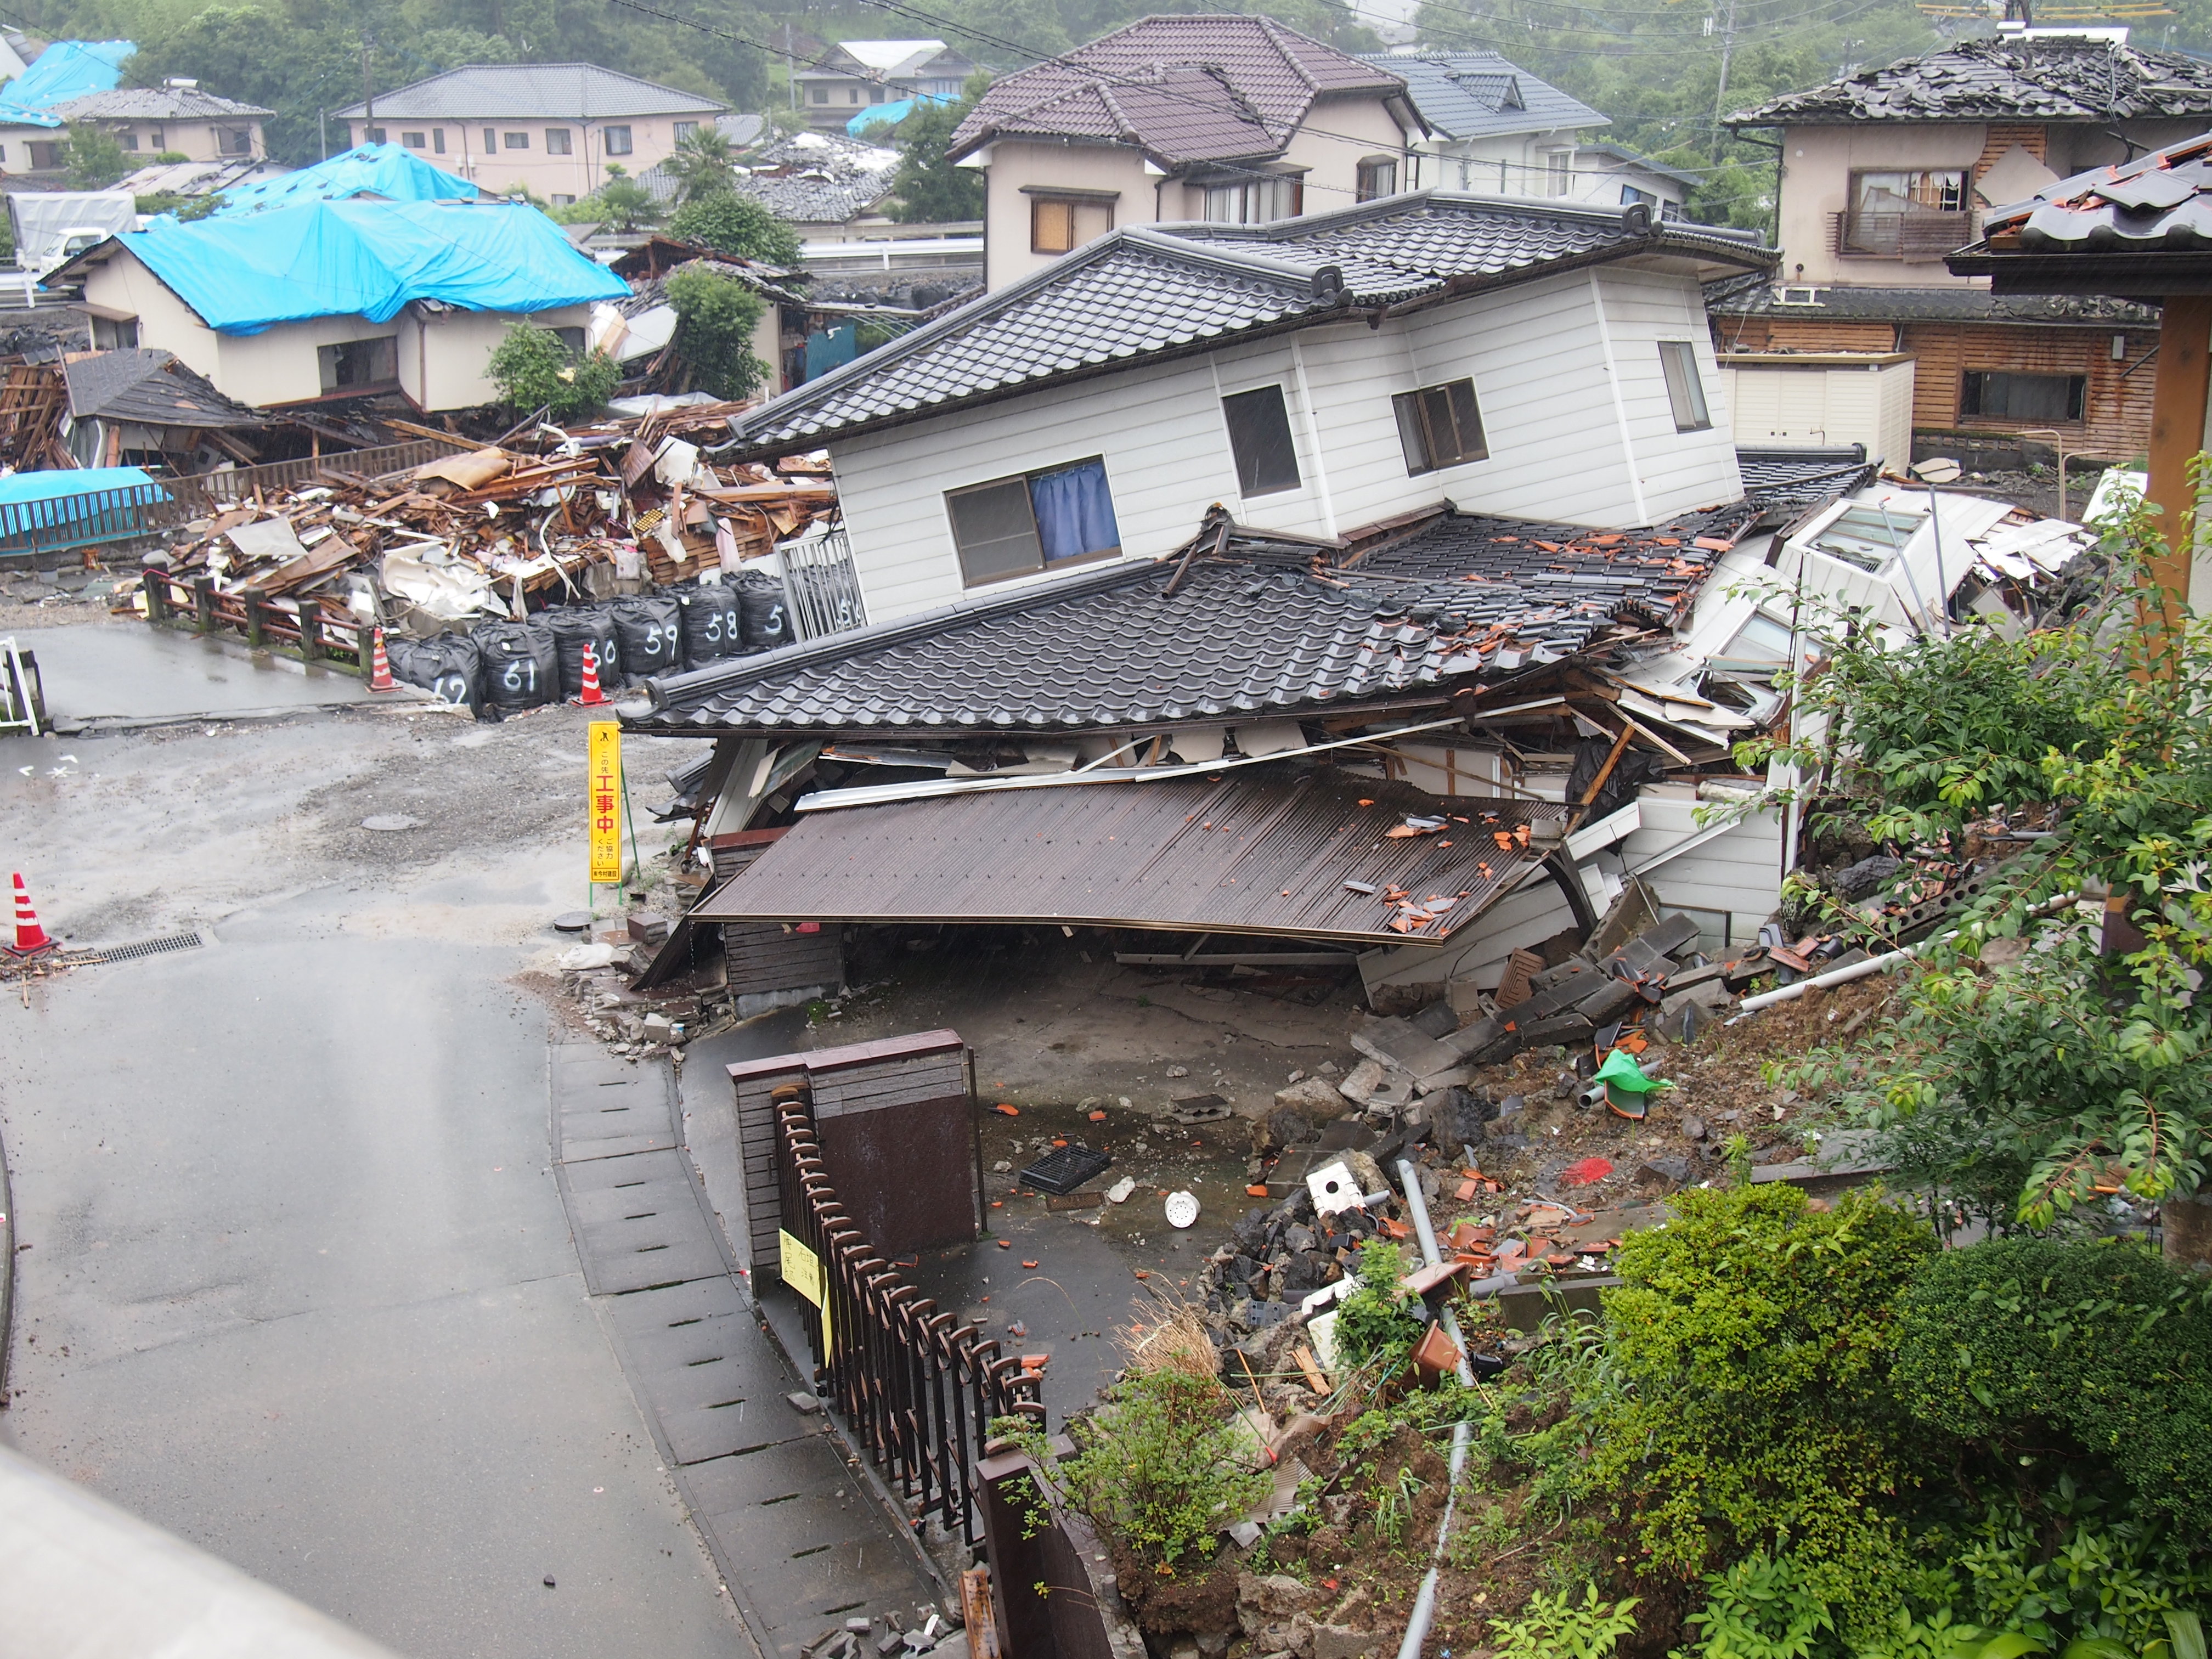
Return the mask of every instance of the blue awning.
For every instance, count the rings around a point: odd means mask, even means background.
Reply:
[[[139,485],[155,486],[151,476],[137,466],[88,469],[64,469],[14,473],[0,479],[0,506],[89,494]],[[155,487],[146,499],[162,499],[166,493]]]

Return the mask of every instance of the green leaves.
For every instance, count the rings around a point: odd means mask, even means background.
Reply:
[[[1638,1629],[1633,1613],[1640,1599],[1632,1597],[1613,1602],[1601,1601],[1595,1584],[1587,1586],[1582,1604],[1573,1604],[1565,1592],[1553,1596],[1540,1591],[1531,1596],[1519,1620],[1492,1620],[1490,1629],[1496,1640],[1495,1659],[1607,1659],[1621,1639]]]

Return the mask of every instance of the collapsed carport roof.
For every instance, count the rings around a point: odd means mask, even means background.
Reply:
[[[1329,939],[1360,944],[1439,943],[1521,884],[1564,837],[1569,807],[1544,800],[1439,800],[1407,786],[1286,764],[1206,775],[993,791],[810,812],[692,913],[694,921],[1081,924]],[[1394,836],[1410,817],[1445,815],[1440,829]]]

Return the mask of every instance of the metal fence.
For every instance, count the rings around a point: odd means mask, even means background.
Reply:
[[[1928,210],[1917,211],[1848,211],[1832,214],[1833,251],[1841,257],[1882,258],[1916,263],[1937,262],[1975,239],[1974,216],[1971,212]]]
[[[846,532],[841,527],[783,545],[779,551],[788,608],[798,639],[804,641],[864,627],[867,619]]]
[[[0,557],[66,550],[147,538],[181,517],[178,503],[160,483],[145,483],[0,505]]]
[[[814,1254],[821,1265],[823,1319],[809,1321],[809,1343],[817,1366],[827,1367],[834,1402],[871,1458],[923,1516],[933,1516],[971,1547],[982,1541],[985,1491],[977,1474],[982,1443],[994,1419],[1020,1415],[1044,1426],[1040,1378],[976,1329],[921,1296],[877,1252],[842,1206],[826,1172],[805,1085],[777,1088],[777,1170],[784,1229]]]

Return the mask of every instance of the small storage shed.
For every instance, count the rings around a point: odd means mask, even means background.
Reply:
[[[1747,353],[1721,355],[1717,360],[1724,380],[1735,443],[1746,448],[1804,447],[1820,448],[1863,444],[1868,458],[1904,466],[1911,459],[1915,358],[1905,353]]]

